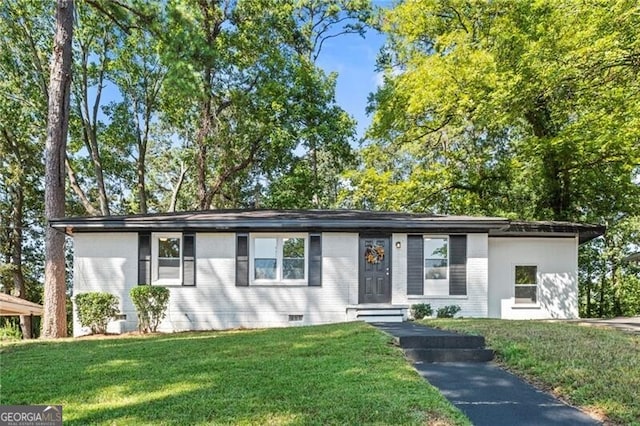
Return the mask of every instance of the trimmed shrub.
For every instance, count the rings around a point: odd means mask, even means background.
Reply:
[[[130,295],[137,312],[138,320],[138,327],[139,331],[144,333],[151,332],[156,332],[159,323],[165,318],[170,294],[169,290],[164,287],[146,285],[143,285],[132,288]]]
[[[75,299],[79,321],[82,326],[89,327],[93,334],[98,334],[105,333],[109,321],[117,314],[118,310],[119,299],[113,294],[102,292],[89,292],[76,295]]]
[[[430,305],[430,304],[421,303],[419,304],[415,304],[411,306],[411,312],[414,319],[418,320],[422,319],[427,316],[431,316],[433,314],[433,310]]]
[[[462,309],[457,305],[448,305],[437,309],[437,317],[440,318],[452,318]]]

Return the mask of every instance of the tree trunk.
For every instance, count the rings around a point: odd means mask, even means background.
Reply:
[[[13,280],[13,284],[19,298],[26,299],[26,289],[23,271],[22,258],[23,230],[23,218],[24,196],[23,187],[24,183],[20,181],[20,185],[15,186],[13,201],[13,227],[11,235],[12,257],[11,262],[14,267],[12,270]],[[32,338],[31,327],[31,317],[27,315],[20,315],[20,325],[23,338],[28,339]]]
[[[176,212],[177,199],[185,178],[188,168],[184,166],[184,162],[181,162],[180,166],[181,166],[180,176],[179,174],[178,180],[173,189],[169,208],[169,212]]]
[[[613,303],[613,316],[622,316],[622,308],[619,296],[618,279],[618,263],[612,260],[611,284]]]
[[[65,158],[69,116],[70,88],[72,64],[72,40],[74,7],[73,0],[58,0],[56,7],[56,31],[54,41],[49,90],[47,133],[45,152],[45,219],[65,217]],[[65,265],[64,235],[46,226],[45,247],[44,319],[42,334],[44,338],[67,337]]]
[[[140,138],[140,130],[138,127],[138,149],[137,172],[137,188],[139,204],[139,213],[146,214],[147,212],[146,175],[146,155],[148,140],[148,130],[150,123],[150,118],[148,113],[146,114],[144,136]]]
[[[604,316],[605,308],[604,304],[605,304],[606,279],[606,273],[603,272],[601,279],[601,284],[599,301],[598,316],[601,318],[605,317]]]
[[[196,144],[198,149],[197,166],[198,210],[207,210],[211,206],[207,204],[208,192],[207,186],[208,168],[208,148],[209,138],[211,131],[211,103],[209,99],[201,104],[201,110],[199,122],[199,126],[196,137]],[[204,95],[210,97],[209,93]]]
[[[592,283],[591,278],[592,278],[590,273],[588,279],[586,282],[586,314],[587,318],[591,318],[592,314],[591,313],[591,289]]]

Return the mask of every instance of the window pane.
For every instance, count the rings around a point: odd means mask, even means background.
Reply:
[[[446,238],[424,238],[424,255],[425,259],[448,259],[448,249],[447,245],[448,241]]]
[[[425,279],[447,279],[447,259],[425,259]]]
[[[289,259],[285,258],[283,261],[283,278],[286,280],[301,279],[305,279],[304,272],[304,259]]]
[[[446,280],[448,275],[448,238],[424,238],[425,274],[425,279],[430,280]]]
[[[179,258],[180,254],[180,238],[159,238],[159,246],[158,246],[160,258]]]
[[[515,266],[515,285],[537,284],[537,266]]]
[[[277,256],[277,238],[255,238],[255,258],[264,258],[275,259]]]
[[[288,238],[283,240],[283,252],[284,258],[304,258],[304,238]]]
[[[260,259],[256,258],[254,261],[254,267],[255,279],[276,279],[276,259]]]
[[[277,279],[277,238],[256,238],[254,247],[255,251],[254,264],[254,275],[255,279]]]
[[[537,286],[533,285],[517,285],[515,288],[515,303],[537,303]]]
[[[180,244],[181,238],[158,238],[158,279],[180,279]]]
[[[304,279],[305,251],[305,242],[304,238],[289,238],[287,239],[283,239],[283,279]]]

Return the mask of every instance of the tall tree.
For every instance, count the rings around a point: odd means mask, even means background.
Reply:
[[[45,152],[45,219],[65,217],[65,166],[66,144],[69,119],[69,108],[71,84],[72,58],[73,16],[74,5],[73,0],[58,0],[56,6],[56,27],[49,85],[49,94],[47,132]],[[66,312],[66,296],[64,235],[47,226],[45,244],[45,280],[44,313],[42,335],[46,338],[66,337],[67,333]]]

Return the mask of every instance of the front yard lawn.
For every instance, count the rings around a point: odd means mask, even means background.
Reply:
[[[609,329],[581,326],[576,324],[529,321],[513,321],[477,319],[423,320],[426,325],[485,336],[488,346],[495,350],[499,360],[511,370],[573,404],[594,412],[606,415],[611,421],[626,425],[632,424],[640,425],[640,336]]]
[[[336,325],[280,329],[221,332],[205,332],[95,339],[91,338],[14,343],[0,345],[0,404],[63,404],[64,424],[373,424],[468,424],[468,420],[422,378],[404,359],[401,350],[391,345],[387,336],[362,322]]]

